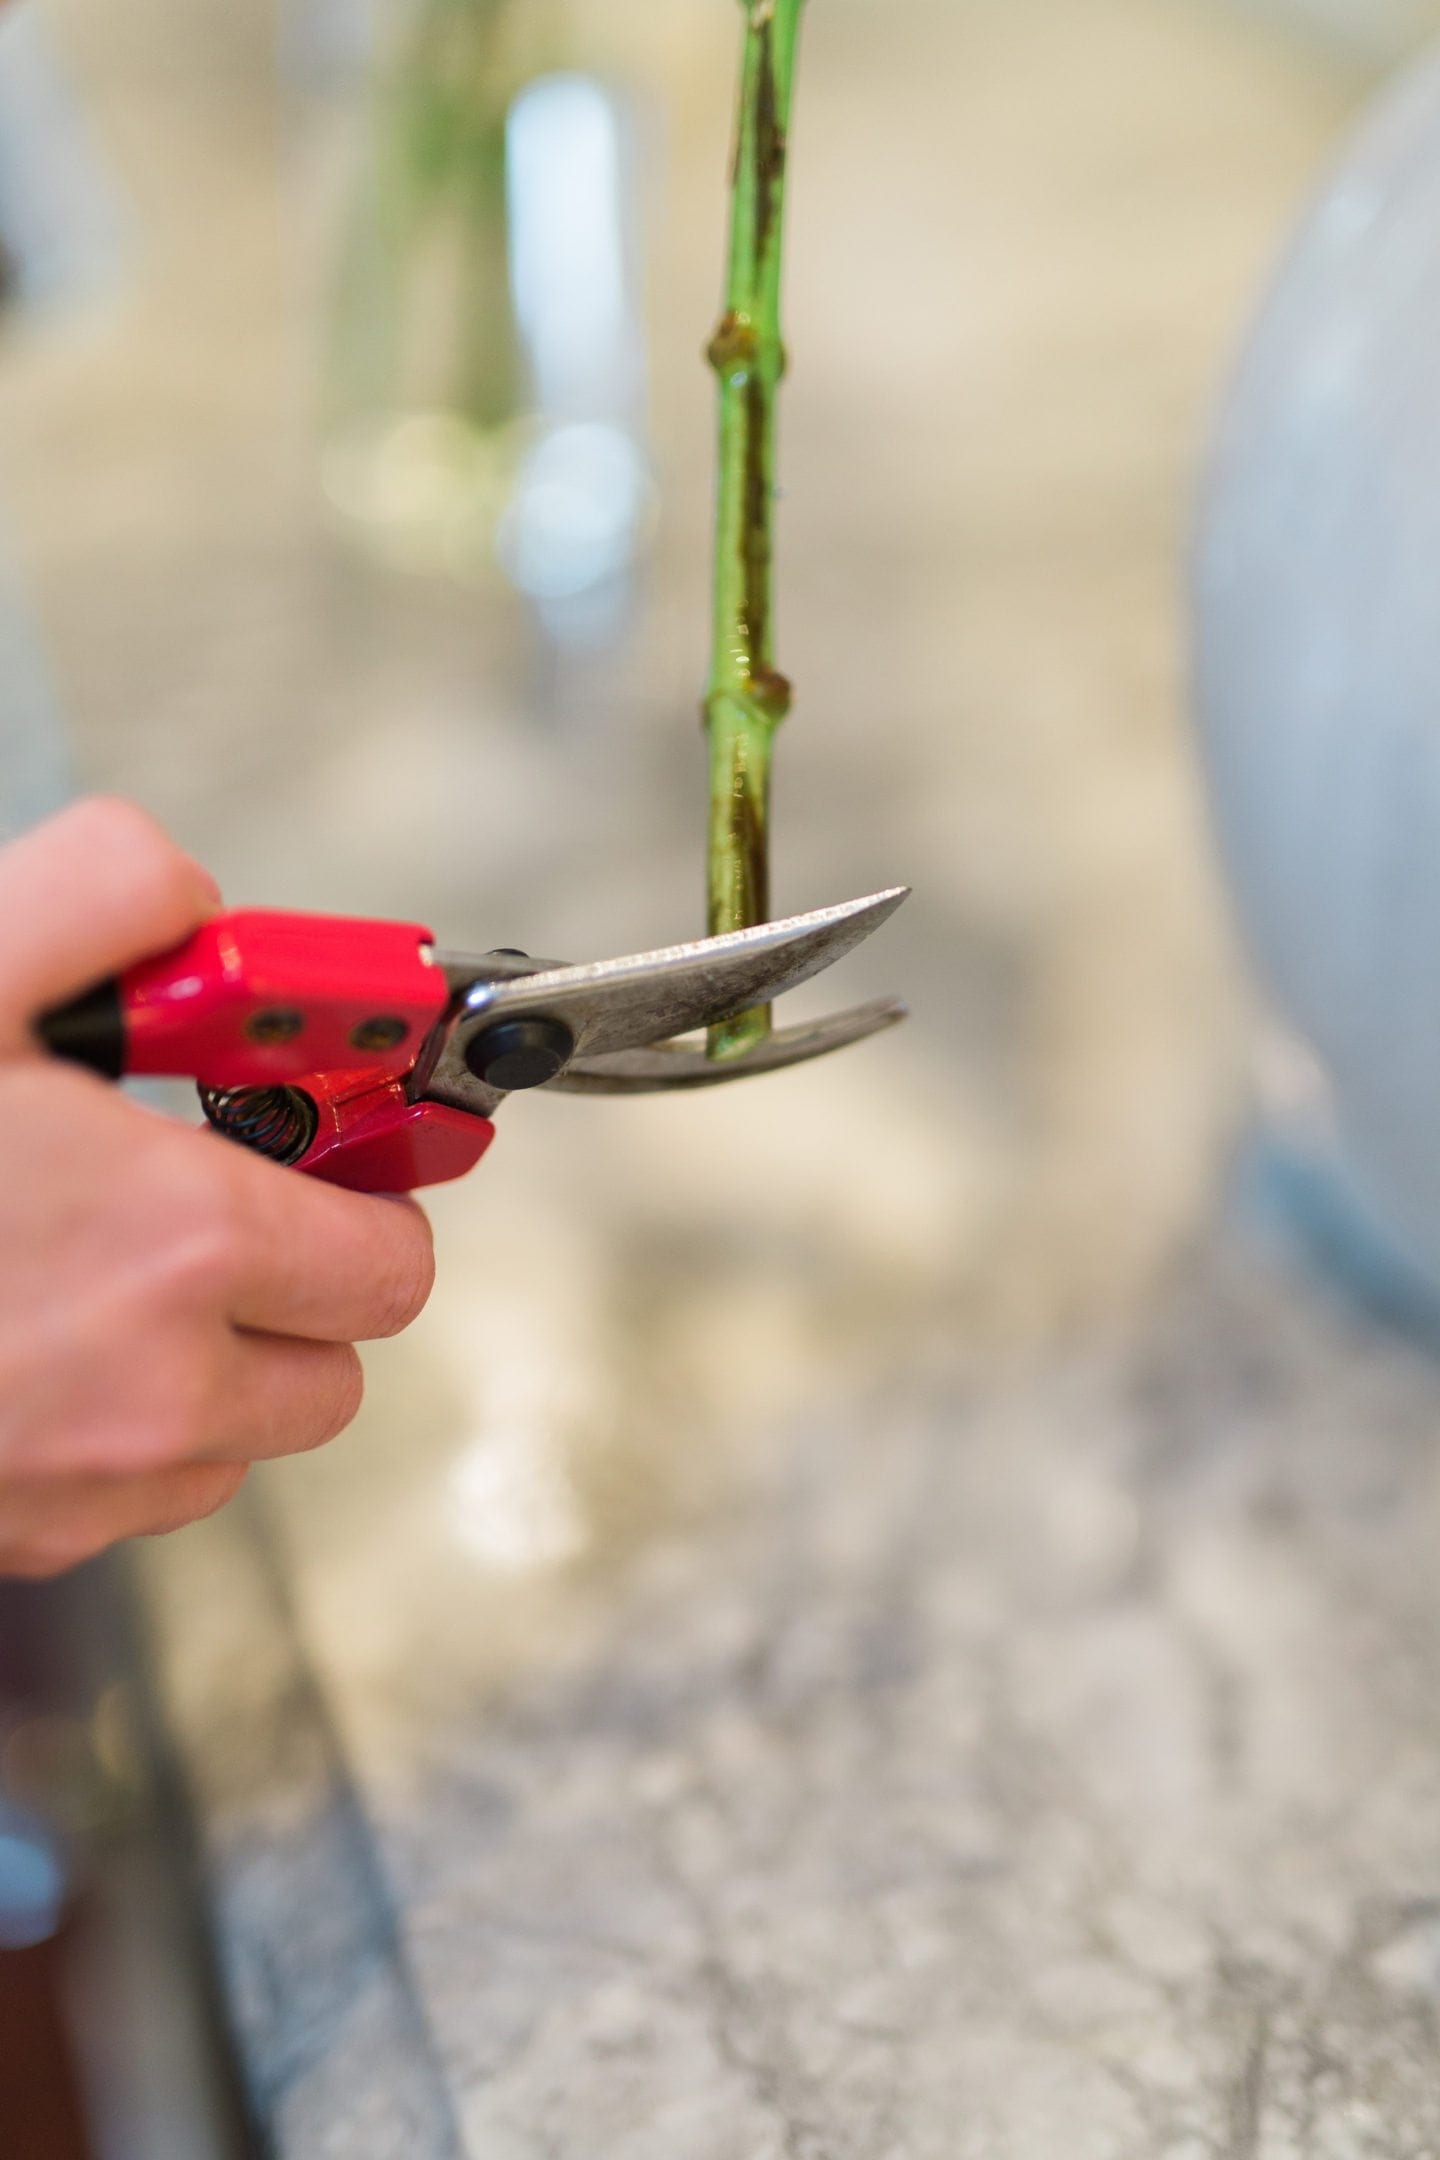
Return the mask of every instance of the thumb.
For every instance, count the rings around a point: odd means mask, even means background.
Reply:
[[[80,802],[0,850],[0,1055],[13,1055],[32,1046],[27,1026],[43,1010],[63,1002],[132,963],[174,947],[216,909],[221,898],[213,881],[144,811],[119,799],[91,798]]]

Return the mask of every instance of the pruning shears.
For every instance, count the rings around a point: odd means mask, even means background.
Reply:
[[[742,1057],[713,1060],[688,1035],[783,994],[832,964],[879,927],[907,895],[903,887],[775,923],[618,959],[569,966],[505,949],[471,957],[437,950],[430,930],[413,924],[258,910],[218,914],[172,951],[140,963],[41,1018],[37,1035],[50,1052],[112,1078],[141,1075],[194,1078],[206,1118],[219,1132],[278,1162],[358,1191],[404,1191],[461,1177],[477,1163],[494,1137],[493,1115],[510,1093],[542,1087],[573,1093],[631,1094],[705,1086],[805,1061],[871,1035],[905,1016],[902,1003],[882,999],[822,1021],[779,1031]]]

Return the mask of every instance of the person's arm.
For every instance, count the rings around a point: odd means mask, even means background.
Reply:
[[[272,1165],[205,1130],[183,1127],[137,1105],[105,1082],[41,1056],[30,1031],[36,1015],[128,964],[177,943],[219,905],[213,881],[140,811],[121,801],[87,800],[0,852],[0,1575],[55,1573],[126,1537],[172,1529],[217,1509],[236,1492],[251,1461],[306,1450],[335,1436],[356,1413],[363,1381],[354,1342],[396,1333],[418,1314],[430,1289],[434,1263],[427,1220],[410,1201],[359,1196]]]

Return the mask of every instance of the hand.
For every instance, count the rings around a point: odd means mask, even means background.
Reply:
[[[423,1307],[434,1273],[429,1225],[413,1202],[354,1194],[277,1167],[204,1129],[190,1129],[142,1108],[104,1081],[40,1055],[29,1028],[36,1015],[134,961],[175,945],[219,906],[214,883],[141,812],[121,801],[87,800],[0,852],[0,1573],[39,1576],[61,1571],[124,1537],[171,1530],[213,1511],[235,1494],[251,1462],[321,1445],[353,1418],[363,1383],[354,1342],[399,1332]]]

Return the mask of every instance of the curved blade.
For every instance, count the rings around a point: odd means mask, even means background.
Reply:
[[[550,967],[502,979],[482,974],[483,963],[476,963],[476,980],[454,1016],[449,1037],[424,1087],[428,1096],[488,1115],[500,1098],[471,1075],[464,1054],[473,1036],[500,1021],[542,1018],[562,1021],[574,1038],[573,1062],[647,1047],[710,1025],[757,1004],[768,1003],[833,964],[878,928],[908,896],[904,886],[752,929],[610,961]]]
[[[824,1019],[775,1032],[753,1050],[732,1060],[711,1060],[700,1042],[662,1044],[573,1061],[550,1086],[552,1090],[580,1094],[628,1095],[708,1087],[805,1062],[867,1038],[907,1018],[907,1007],[899,1000],[881,999]]]

